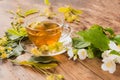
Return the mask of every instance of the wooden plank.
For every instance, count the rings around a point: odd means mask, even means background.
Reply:
[[[105,80],[120,80],[120,75],[119,77],[120,72],[119,67],[120,69],[120,65],[117,64],[117,68],[115,73],[111,74],[108,72],[103,71],[101,68],[101,63],[102,65],[101,59],[87,59],[83,61],[80,61],[80,63],[81,63],[89,69],[98,75],[100,75],[98,76]]]
[[[59,68],[58,66],[56,70],[58,74],[59,73],[65,76],[65,80],[85,80],[83,79],[88,80],[103,80],[101,78],[94,73],[92,72],[87,68],[81,64],[78,63],[80,62],[75,61],[75,62],[71,60],[67,59],[69,58],[63,54],[63,55],[56,56],[57,59],[61,62],[59,66]]]
[[[120,27],[119,28],[120,22],[119,16],[120,14],[119,8],[120,10],[119,0],[115,0],[114,2],[111,0],[72,0],[64,0],[66,1],[60,0],[51,0],[55,9],[56,12],[57,10],[57,8],[66,4],[69,4],[76,8],[81,9],[85,12],[81,16],[81,23],[80,21],[79,25],[75,24],[70,24],[74,31],[75,32],[79,30],[88,28],[89,27],[93,24],[99,24],[105,26],[112,26],[116,32],[117,33],[119,33]],[[110,74],[107,72],[102,71],[100,67],[101,65],[101,60],[97,59],[91,60],[92,59],[88,59],[84,61],[76,62],[67,59],[69,58],[64,55],[60,55],[55,57],[61,61],[61,64],[56,69],[56,73],[60,73],[60,74],[64,75],[66,80],[103,80],[101,79],[108,80],[119,80],[120,78],[119,76],[120,72],[119,70],[120,66],[120,65],[117,65],[117,70],[114,74]],[[17,6],[21,6],[24,10],[32,8],[38,8],[42,11],[45,6],[42,5],[44,1],[40,0],[0,0],[0,18],[1,18],[0,22],[0,26],[2,26],[2,28],[0,28],[0,35],[1,37],[6,30],[6,29],[10,27],[10,19],[11,15],[7,13],[6,12],[6,11],[11,10],[16,10]],[[1,65],[0,66],[0,80],[44,80],[45,78],[45,76],[31,69],[19,66],[13,66],[9,61]],[[25,56],[22,58],[26,58]],[[21,60],[23,59],[21,58],[20,58]],[[31,5],[32,3],[32,7]]]

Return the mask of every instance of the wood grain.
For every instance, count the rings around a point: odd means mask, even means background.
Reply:
[[[76,31],[88,28],[92,25],[95,24],[99,24],[105,27],[112,27],[116,33],[116,34],[120,33],[119,30],[120,32],[120,0],[79,0],[50,0],[52,3],[55,11],[57,12],[57,8],[61,6],[68,5],[66,4],[71,5],[76,8],[79,9],[83,10],[84,13],[81,15],[79,24],[69,24],[72,28],[74,33]],[[120,80],[120,75],[119,77],[120,71],[120,66],[118,63],[117,65],[117,69],[115,73],[114,74],[110,74],[107,72],[101,70],[101,65],[102,63],[100,59],[87,59],[83,61],[73,61],[68,59],[68,58],[69,57],[64,54],[56,56],[56,58],[61,61],[60,65],[55,70],[55,72],[64,75],[65,79],[66,80]],[[10,27],[10,21],[11,21],[10,17],[12,17],[12,15],[6,12],[9,10],[16,10],[18,6],[21,6],[24,10],[32,8],[38,8],[42,11],[45,7],[43,4],[43,0],[4,0],[0,0],[0,37],[3,36],[3,35],[6,30],[6,29]],[[36,71],[32,69],[20,66],[14,66],[9,60],[4,63],[0,65],[0,80],[45,80],[45,75]],[[27,59],[27,54],[19,57],[17,58],[22,60],[24,59]],[[62,15],[58,13],[61,19],[62,18],[64,17]]]

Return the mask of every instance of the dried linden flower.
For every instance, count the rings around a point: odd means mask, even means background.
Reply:
[[[61,7],[57,10],[60,12],[64,14],[64,19],[68,22],[80,21],[79,20],[79,15],[83,13],[81,12],[83,11],[75,9],[69,6],[65,6],[67,7]]]
[[[7,54],[5,52],[3,53],[2,54],[0,57],[3,59],[7,58]]]
[[[31,53],[35,56],[40,56],[42,54],[37,48],[33,48],[31,51]]]

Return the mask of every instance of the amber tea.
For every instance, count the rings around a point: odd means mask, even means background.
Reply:
[[[62,31],[60,26],[58,24],[46,21],[41,21],[43,22],[34,22],[29,25],[26,29],[27,29],[28,35],[30,39],[32,42],[33,43],[38,47],[41,47],[43,45],[49,45],[53,44],[58,41],[61,35],[61,31]]]

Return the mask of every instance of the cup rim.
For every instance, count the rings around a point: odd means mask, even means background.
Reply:
[[[60,24],[54,23],[60,26],[55,28],[45,30],[45,31],[49,31],[56,30],[62,28],[62,26]],[[26,28],[34,31],[43,31],[41,30],[35,29],[28,26],[24,28]],[[55,22],[50,22],[53,23]],[[42,21],[41,20],[41,22],[42,22]],[[47,22],[47,21],[46,20],[46,22]]]
[[[50,22],[50,23],[54,23],[57,24],[60,27],[52,28],[52,29],[48,29],[44,31],[52,31],[53,30],[59,29],[62,28],[64,26],[64,21],[62,22],[62,20],[59,19],[61,21],[61,23],[58,22],[53,22],[51,21],[52,19],[50,20],[49,19],[43,16],[38,16],[39,15],[32,17],[29,20],[26,21],[26,25],[25,25],[26,27],[24,27],[31,30],[34,30],[34,31],[42,31],[42,30],[34,29],[34,28],[29,27],[31,23],[31,24],[35,22],[41,23],[40,22]],[[34,21],[34,18],[38,19],[37,18],[45,18],[43,19],[44,20]],[[29,21],[33,19],[33,21],[29,23]],[[56,16],[54,19],[58,19]],[[45,21],[44,19],[46,19]],[[28,23],[29,23],[29,24]]]

